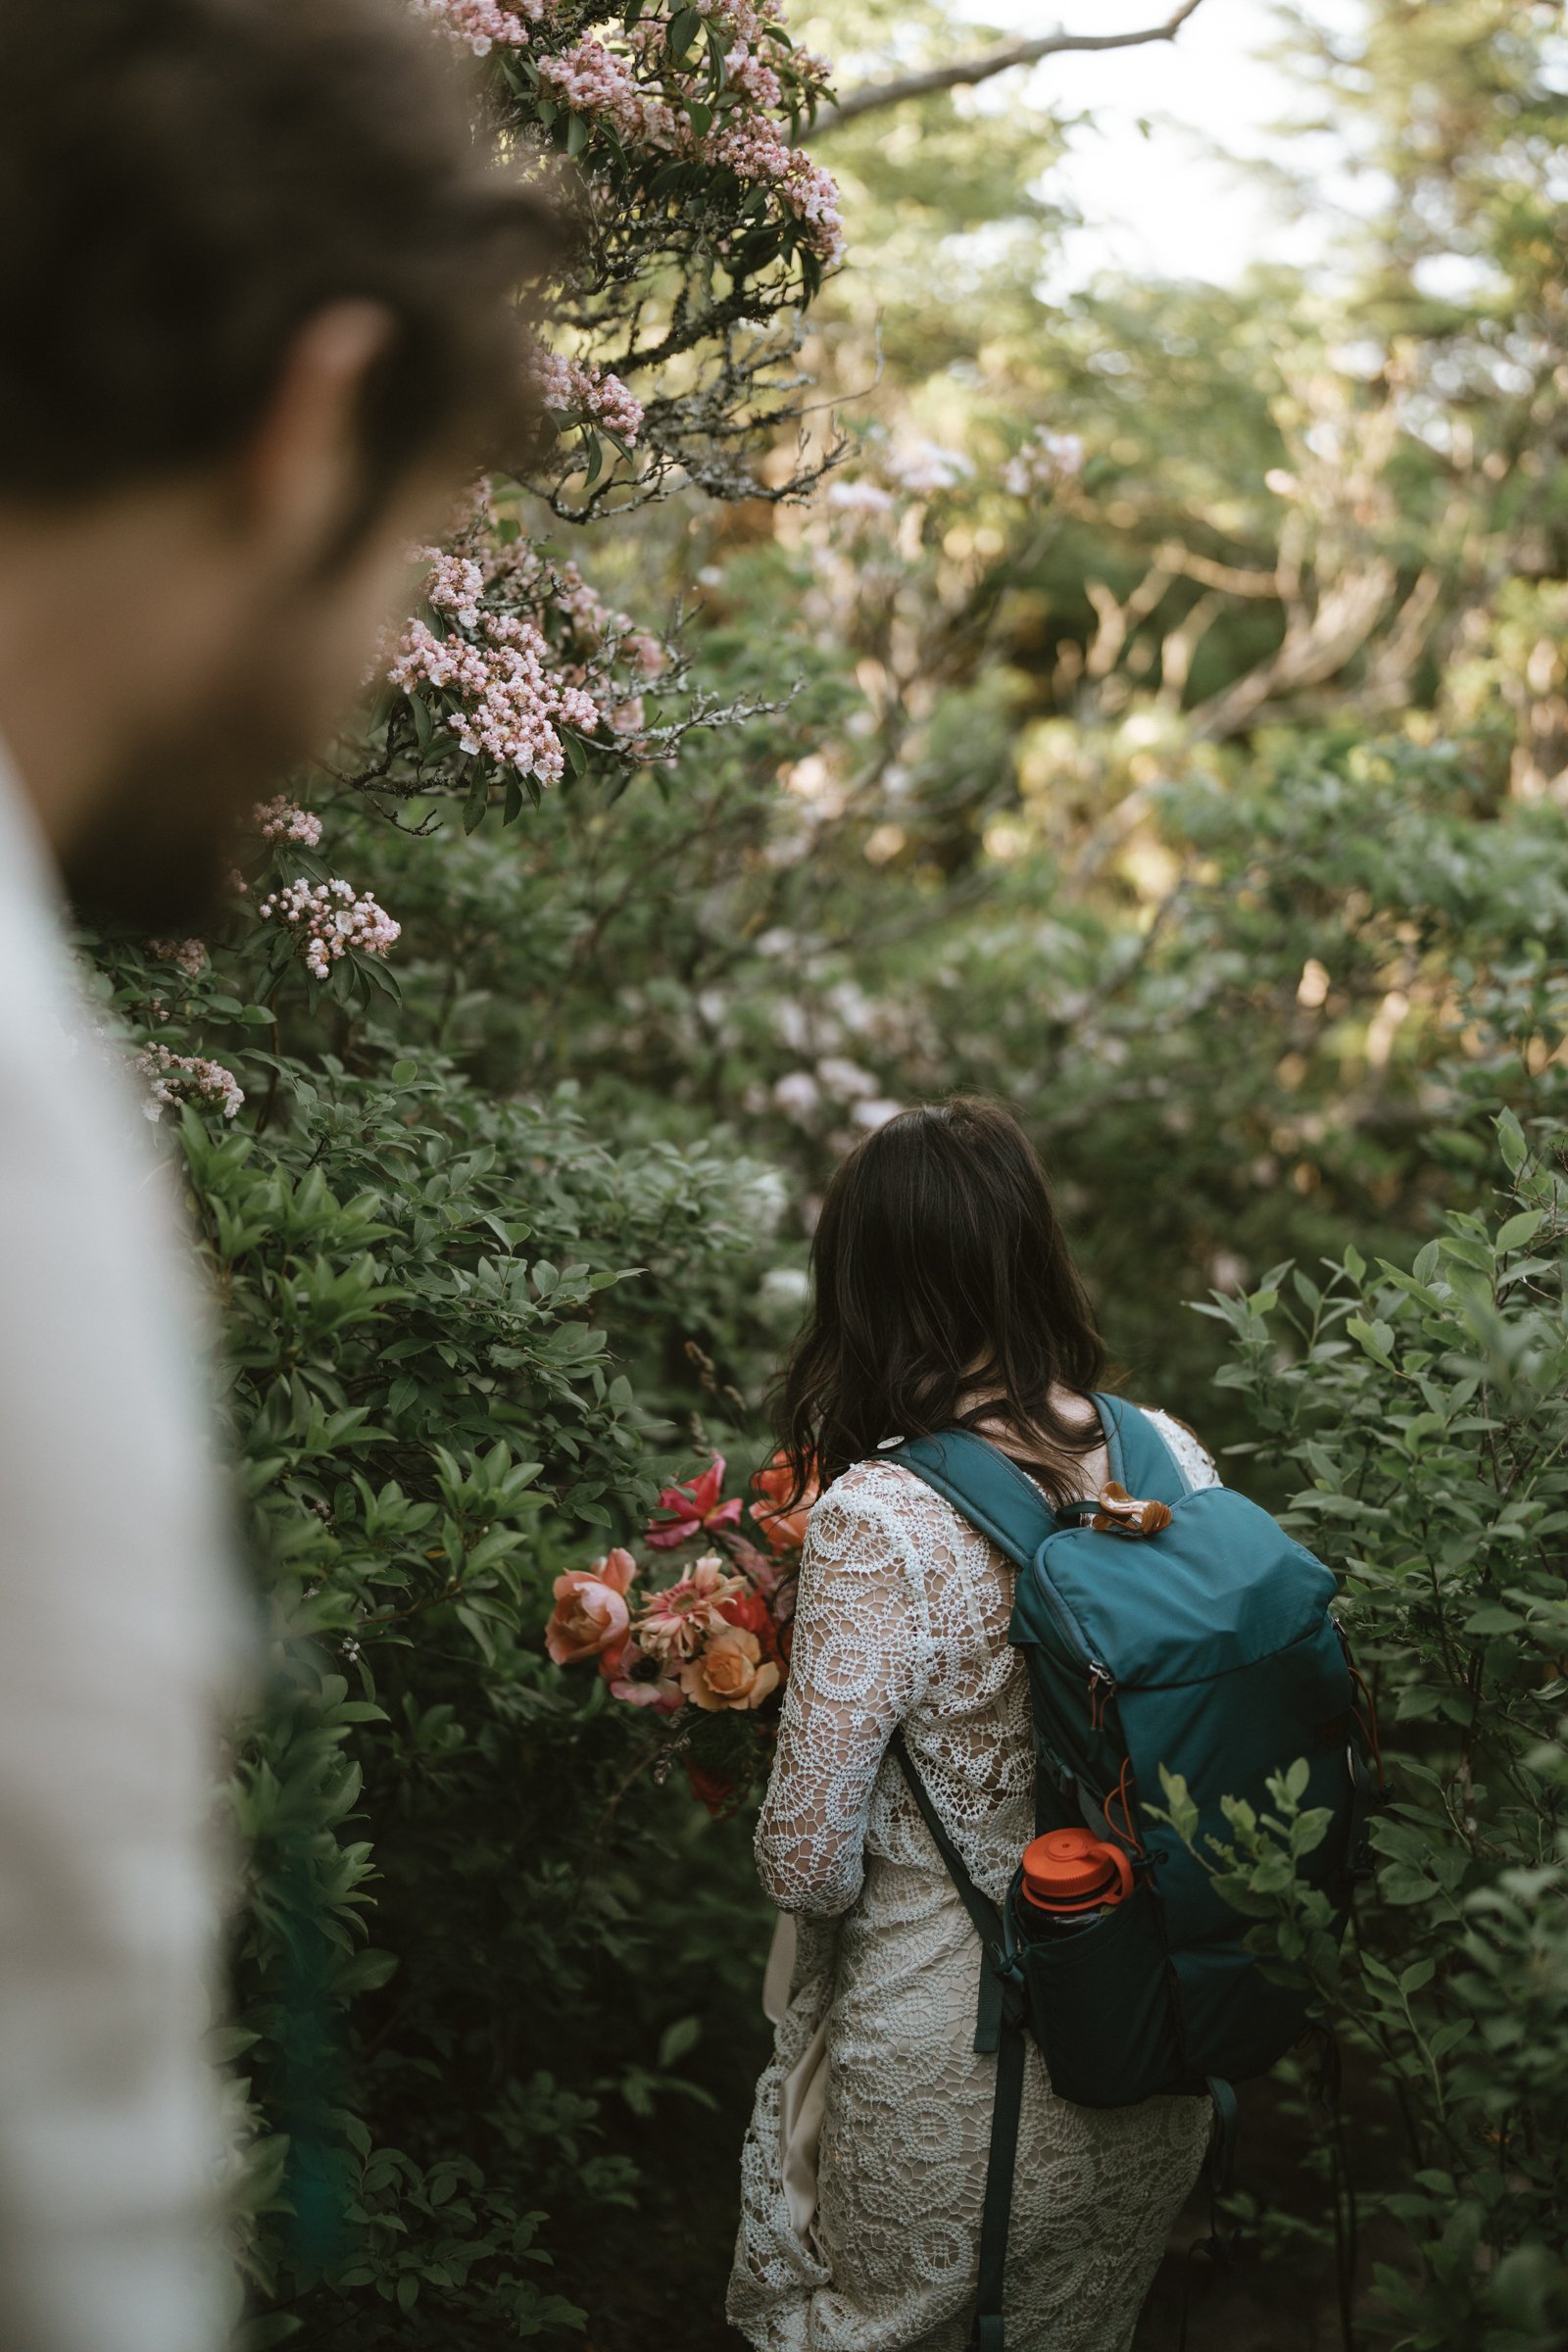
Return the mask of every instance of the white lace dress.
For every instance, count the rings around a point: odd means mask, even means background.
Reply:
[[[1006,1642],[1014,1572],[1003,1554],[910,1472],[871,1459],[840,1477],[811,1513],[780,1745],[757,1838],[761,1879],[798,1931],[771,2061],[760,2081],[743,2156],[743,2211],[727,2307],[732,2324],[761,2352],[963,2352],[971,2320],[996,2059],[971,2050],[981,1963],[980,1943],[887,1747],[897,1725],[976,1883],[1000,1903],[1032,1832],[1033,1767],[1025,1662]],[[1056,2098],[1030,2042],[1004,2306],[1009,2352],[1125,2352],[1171,2225],[1200,2167],[1210,2117],[1206,2099],[1168,2097],[1126,2110],[1088,2110]],[[1152,1415],[1194,1488],[1216,1483],[1212,1462],[1180,1424]]]

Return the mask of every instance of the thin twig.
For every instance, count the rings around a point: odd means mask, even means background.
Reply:
[[[1011,40],[954,63],[869,84],[848,94],[838,103],[819,110],[813,121],[803,126],[800,137],[813,142],[825,131],[870,112],[961,86],[973,86],[1004,72],[1061,53],[1105,51],[1172,40],[1202,0],[1185,0],[1163,24],[1136,30],[1110,34],[1070,34],[1059,30],[1052,34]]]

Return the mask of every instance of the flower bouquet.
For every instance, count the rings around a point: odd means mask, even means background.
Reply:
[[[595,1665],[616,1702],[645,1710],[662,1742],[655,1775],[662,1779],[676,1759],[683,1763],[694,1794],[715,1815],[733,1812],[767,1766],[787,1678],[799,1559],[812,1494],[787,1506],[793,1476],[781,1455],[755,1477],[752,1501],[723,1497],[726,1461],[715,1453],[708,1469],[663,1492],[642,1542],[655,1555],[705,1546],[673,1581],[654,1587],[631,1550],[617,1546],[589,1566],[557,1577],[545,1641],[558,1666]],[[760,1544],[744,1530],[748,1518]]]

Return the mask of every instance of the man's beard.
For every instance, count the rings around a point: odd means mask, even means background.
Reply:
[[[294,629],[276,628],[270,648],[257,646],[174,720],[127,744],[102,785],[89,825],[61,859],[63,883],[75,913],[88,924],[142,934],[200,931],[218,912],[227,894],[236,836],[250,808],[317,747],[317,727],[289,695],[288,637],[299,638]]]

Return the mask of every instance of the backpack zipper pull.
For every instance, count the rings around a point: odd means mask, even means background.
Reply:
[[[1117,1690],[1115,1680],[1106,1667],[1096,1661],[1091,1661],[1089,1679],[1090,1720],[1092,1729],[1098,1731],[1103,1728],[1105,1707]]]

